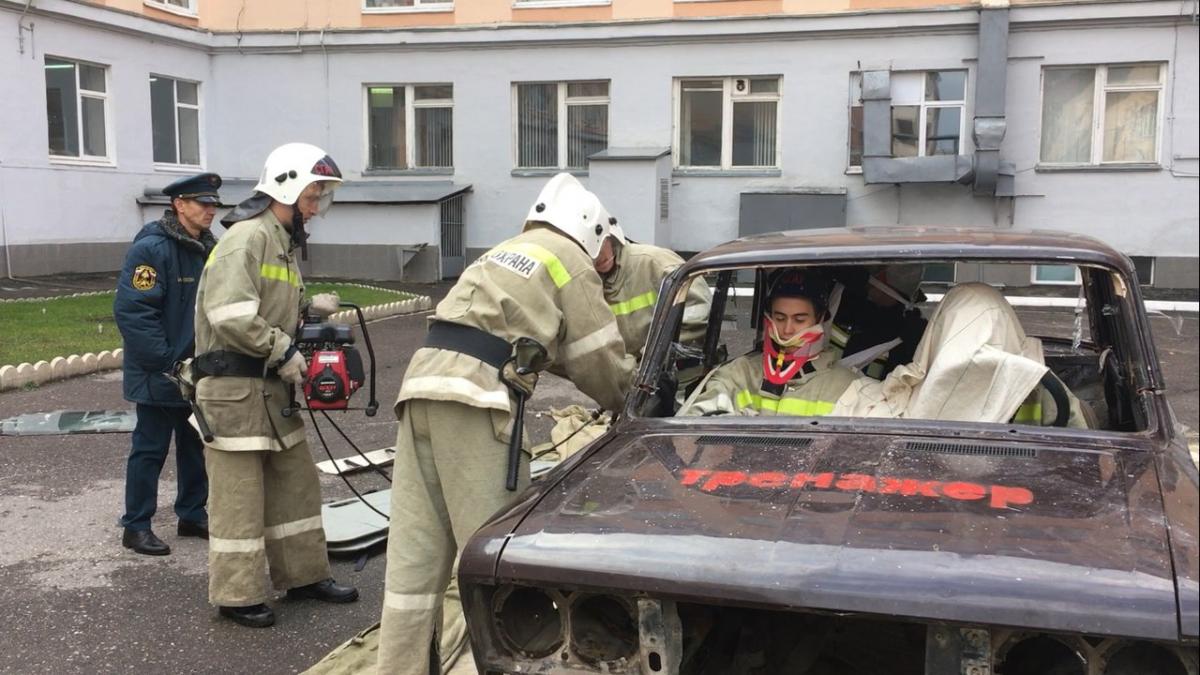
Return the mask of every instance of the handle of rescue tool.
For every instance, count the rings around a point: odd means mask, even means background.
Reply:
[[[375,416],[379,407],[376,395],[376,374],[375,355],[366,325],[366,319],[360,307],[354,303],[340,302],[338,306],[355,309],[360,328],[370,361],[370,379],[369,400],[364,413],[369,417]]]
[[[178,387],[192,411],[201,436],[204,442],[209,443],[213,442],[214,436],[200,407],[196,402],[195,393],[195,386],[184,381],[184,376],[180,371],[185,365],[185,361],[176,361],[170,370],[162,374]]]
[[[194,415],[202,438],[205,443],[212,443],[214,439],[214,435],[208,425],[205,417],[199,406],[193,401],[191,407]]]
[[[516,408],[508,452],[508,461],[505,487],[509,491],[516,491],[518,483],[521,447],[523,435],[523,420],[525,404],[527,399],[526,391],[520,385],[505,380],[503,366],[500,370],[500,376],[510,388],[516,400]],[[517,376],[536,374],[546,367],[547,349],[533,338],[521,337],[513,342],[513,355],[511,359]]]
[[[509,442],[507,472],[505,487],[509,491],[515,491],[518,485],[520,456],[523,432],[523,417],[526,398],[524,392],[519,390],[513,390],[516,397],[516,410],[514,418],[512,435]]]
[[[296,389],[294,385],[288,385],[289,399],[289,404],[281,410],[281,415],[286,418],[291,416],[302,409],[296,397],[295,393]]]

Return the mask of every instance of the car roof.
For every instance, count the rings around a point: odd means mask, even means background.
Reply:
[[[852,226],[844,228],[797,230],[754,235],[721,244],[697,254],[688,261],[688,269],[800,263],[855,263],[876,260],[1015,260],[1068,264],[1091,263],[1116,269],[1132,275],[1131,265],[1125,256],[1105,243],[1085,235],[1051,231],[1018,230],[935,226]]]

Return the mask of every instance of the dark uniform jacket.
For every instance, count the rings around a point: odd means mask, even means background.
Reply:
[[[162,219],[145,224],[129,250],[119,279],[114,306],[114,316],[124,341],[124,398],[135,403],[181,408],[187,405],[176,386],[163,375],[175,362],[192,356],[194,348],[194,312],[198,283],[205,261],[215,242],[212,234],[205,230],[199,240],[190,237],[179,223],[173,211],[168,210]]]

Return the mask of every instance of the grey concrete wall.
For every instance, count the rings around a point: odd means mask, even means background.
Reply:
[[[636,160],[609,160],[589,163],[589,182],[591,189],[599,194],[612,196],[605,198],[607,207],[618,220],[620,225],[627,236],[637,241],[650,242],[655,240],[659,222],[657,209],[658,189],[657,161],[653,159]]]
[[[302,263],[302,273],[309,277],[336,277],[373,280],[401,280],[415,282],[431,282],[438,280],[440,248],[436,246],[429,246],[416,255],[401,272],[399,261],[399,252],[392,246],[318,243],[311,243],[308,247],[308,260]]]
[[[54,243],[21,245],[15,245],[11,247],[0,247],[0,276],[32,277],[66,272],[77,273],[106,272],[120,270],[123,264],[125,255],[132,239],[132,234],[129,242]],[[4,259],[6,253],[12,264],[12,270],[8,269]]]
[[[1153,286],[1161,288],[1188,288],[1193,289],[1200,288],[1200,265],[1196,257],[1161,257],[1156,259]]]
[[[300,36],[304,50],[279,34],[246,34],[235,50],[233,37],[187,32],[161,42],[148,37],[174,28],[61,0],[44,0],[38,7],[91,13],[121,25],[124,33],[38,16],[35,58],[0,49],[0,74],[8,95],[0,99],[0,128],[21,130],[0,137],[0,214],[9,245],[127,241],[144,219],[132,196],[167,177],[151,163],[148,74],[154,72],[201,80],[206,167],[232,178],[256,178],[267,152],[282,142],[305,140],[328,148],[349,178],[362,180],[366,162],[364,84],[447,82],[454,83],[455,182],[472,184],[466,242],[471,251],[481,251],[515,233],[546,177],[513,174],[512,81],[610,79],[609,147],[671,146],[673,139],[672,79],[691,76],[782,75],[780,171],[722,176],[672,175],[669,222],[650,228],[657,218],[644,194],[623,188],[620,181],[595,181],[602,200],[647,241],[691,252],[737,236],[740,194],[744,191],[804,188],[847,190],[847,223],[860,225],[925,224],[1058,229],[1095,235],[1132,255],[1189,256],[1200,247],[1200,199],[1197,188],[1200,46],[1195,25],[1170,25],[1179,6],[1157,0],[1013,9],[1008,78],[1008,130],[1001,156],[1016,164],[1016,199],[979,198],[960,185],[865,185],[861,176],[846,172],[849,73],[865,66],[909,70],[964,68],[968,70],[967,117],[971,119],[976,41],[976,11],[870,13],[833,18],[610,24],[534,29],[387,32],[369,31]],[[1038,171],[1041,73],[1043,66],[1160,60],[1169,63],[1160,168],[1148,171]],[[72,167],[47,161],[43,63],[45,53],[110,64],[116,167]],[[421,213],[399,217],[389,209],[339,207],[314,228],[314,244],[371,246],[438,241]],[[16,13],[0,8],[0,34],[15,34]],[[1164,280],[1185,278],[1168,263]]]

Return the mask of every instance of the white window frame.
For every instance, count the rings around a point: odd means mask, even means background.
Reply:
[[[967,117],[966,100],[971,74],[968,68],[930,68],[922,70],[896,71],[892,73],[892,77],[917,73],[921,75],[921,100],[917,102],[898,102],[893,98],[890,104],[890,108],[919,106],[918,122],[918,157],[926,157],[927,110],[933,108],[960,107],[959,146],[958,155],[966,155],[966,131]],[[964,73],[963,99],[947,101],[926,101],[925,96],[925,76],[928,72],[958,71]],[[862,72],[851,72],[851,86],[850,102],[847,112],[847,173],[861,173],[862,169],[861,164],[850,164],[851,129],[850,125],[853,107],[864,107],[861,97]]]
[[[707,171],[740,172],[775,171],[782,168],[783,105],[782,96],[784,82],[782,75],[741,75],[737,76],[698,76],[678,77],[673,80],[673,169],[699,173]],[[722,129],[720,166],[681,165],[682,131],[681,119],[682,107],[682,82],[694,80],[722,80]],[[733,114],[734,98],[733,93],[734,81],[743,79],[748,80],[776,79],[778,89],[773,93],[757,94],[740,94],[736,96],[737,102],[776,102],[776,114],[775,165],[737,166],[732,165],[733,153]]]
[[[1079,286],[1082,282],[1080,268],[1078,265],[1050,263],[1038,263],[1030,266],[1030,280],[1032,284],[1037,285]],[[1074,266],[1074,279],[1070,281],[1056,281],[1040,280],[1038,277],[1038,267],[1064,267],[1067,266]]]
[[[607,6],[612,4],[612,0],[512,0],[512,7],[515,9],[538,8],[557,8]]]
[[[61,155],[49,153],[49,158],[52,163],[115,166],[116,148],[111,107],[109,103],[109,92],[111,85],[110,66],[103,64],[47,54],[43,58],[43,69],[45,65],[45,57],[71,63],[75,66],[75,85],[76,127],[79,150],[79,155]],[[82,99],[85,95],[80,82],[82,64],[98,68],[103,71],[105,80],[105,92],[98,92],[88,89],[86,97],[101,100],[104,107],[105,155],[101,156],[84,154],[85,143],[83,125]],[[45,84],[43,76],[43,92],[45,96]]]
[[[1161,165],[1162,138],[1163,130],[1166,63],[1152,62],[1139,62],[1043,66],[1040,76],[1038,133],[1037,146],[1039,150],[1038,167],[1069,167],[1134,166]],[[1076,70],[1091,68],[1094,75],[1091,156],[1088,162],[1053,162],[1041,160],[1041,138],[1045,99],[1045,74],[1047,70]],[[1106,111],[1106,93],[1123,91],[1157,91],[1157,111],[1154,156],[1153,161],[1125,160],[1103,161],[1104,126]],[[1154,85],[1141,84],[1109,86],[1106,81],[1109,67],[1119,68],[1158,65],[1158,82]]]
[[[372,7],[367,4],[368,0],[361,0],[361,11],[365,14],[391,14],[416,13],[453,12],[454,8],[454,0],[414,0],[413,6],[386,7]]]
[[[202,82],[158,74],[150,72],[149,77],[156,77],[170,80],[175,84],[172,88],[175,122],[175,136],[174,134],[176,163],[154,162],[156,169],[168,169],[192,170],[205,167],[205,152],[204,123],[202,107]],[[197,132],[198,164],[185,164],[180,161],[180,131],[179,112],[180,108],[197,110]],[[197,104],[181,103],[178,98],[178,85],[179,81],[195,85],[197,93]],[[153,146],[150,154],[153,158]]]
[[[156,9],[177,15],[194,18],[198,16],[198,8],[199,0],[187,0],[188,4],[187,8],[173,5],[161,0],[144,0],[142,4]]]
[[[565,81],[529,81],[513,82],[511,87],[513,167],[518,170],[555,170],[585,171],[586,167],[568,168],[569,153],[568,140],[568,110],[570,106],[597,105],[603,104],[611,114],[611,79],[581,79]],[[520,148],[519,85],[539,85],[552,84],[557,86],[556,104],[557,134],[557,148],[558,154],[556,166],[548,167],[520,166]],[[605,96],[577,96],[568,98],[569,85],[602,82],[607,85],[609,94]]]
[[[416,166],[416,117],[415,112],[417,108],[450,108],[452,130],[454,125],[453,96],[449,99],[428,99],[415,101],[415,88],[422,87],[453,86],[452,82],[420,82],[418,83],[374,83],[364,84],[363,90],[364,138],[364,170],[368,172],[423,171],[453,171],[453,148],[451,155],[451,166],[443,167]],[[393,88],[403,87],[405,102],[405,167],[370,167],[371,158],[370,151],[371,144],[370,115],[370,88]]]

